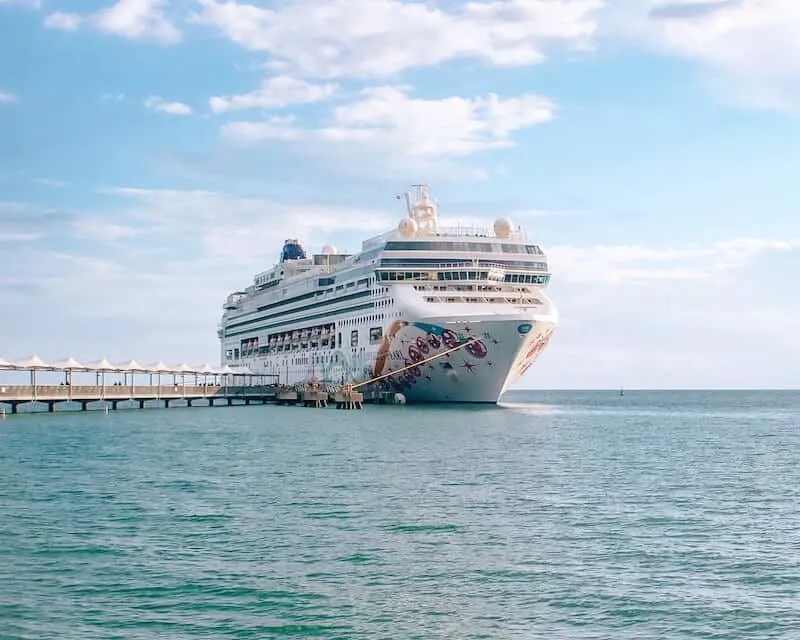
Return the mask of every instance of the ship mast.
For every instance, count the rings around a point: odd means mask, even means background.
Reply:
[[[412,185],[413,193],[413,200],[411,191],[404,192],[408,213],[408,217],[413,220],[416,224],[418,231],[423,234],[434,234],[438,232],[438,209],[436,205],[430,198],[428,185],[422,184]]]

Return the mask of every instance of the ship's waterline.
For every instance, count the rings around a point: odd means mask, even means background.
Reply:
[[[497,219],[492,230],[441,228],[437,210],[423,185],[406,195],[409,216],[401,220],[396,230],[365,241],[360,254],[341,255],[330,245],[309,259],[298,240],[286,240],[279,262],[272,269],[256,275],[251,286],[228,297],[219,331],[223,364],[251,372],[277,375],[282,384],[363,382],[381,376],[380,385],[403,392],[410,402],[497,402],[501,394],[524,374],[546,346],[557,324],[557,310],[544,292],[550,277],[544,252],[506,219]]]

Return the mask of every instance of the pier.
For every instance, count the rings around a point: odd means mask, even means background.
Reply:
[[[224,367],[216,369],[207,364],[193,367],[184,364],[172,367],[159,363],[143,366],[134,361],[112,365],[106,359],[84,365],[71,358],[48,364],[35,355],[16,362],[0,359],[0,374],[13,374],[28,378],[23,385],[0,381],[0,416],[17,415],[26,404],[37,408],[37,412],[56,413],[58,405],[81,411],[157,407],[168,409],[172,406],[227,406],[271,403],[320,408],[331,406],[341,409],[362,409],[364,402],[385,404],[394,402],[394,393],[373,391],[365,394],[355,391],[352,385],[321,389],[314,385],[304,388],[286,387],[278,384],[278,374],[257,374],[243,368]],[[75,384],[75,377],[94,378],[94,384]],[[61,378],[59,382],[42,383],[41,377],[48,376]]]
[[[217,370],[206,363],[195,367],[184,364],[171,367],[161,362],[143,366],[133,360],[113,366],[105,359],[83,365],[72,358],[50,363],[45,362],[35,355],[15,362],[0,359],[0,374],[27,378],[23,384],[3,380],[0,384],[0,414],[18,414],[21,406],[34,403],[45,405],[48,412],[55,412],[58,405],[72,402],[84,412],[96,407],[116,410],[123,404],[134,407],[159,406],[166,408],[178,403],[190,406],[198,405],[205,406],[264,403],[274,400],[277,394],[277,376],[256,374],[242,368],[223,367]],[[42,382],[42,376],[61,379]],[[83,377],[83,381],[76,384],[75,377]]]
[[[217,370],[208,364],[193,367],[185,364],[170,367],[161,362],[141,366],[135,359],[114,366],[104,359],[83,365],[71,357],[48,364],[35,355],[12,363],[0,357],[0,374],[8,373],[29,376],[28,384],[0,383],[0,416],[5,418],[8,406],[12,415],[17,414],[22,405],[42,404],[53,414],[59,404],[74,403],[84,412],[93,407],[116,410],[122,405],[144,409],[148,403],[167,408],[179,402],[191,407],[196,404],[208,406],[274,402],[278,404],[322,408],[332,405],[339,409],[361,409],[365,403],[386,404],[405,404],[405,396],[374,386],[380,381],[464,348],[477,339],[472,338],[454,347],[396,370],[359,382],[321,389],[315,384],[290,387],[279,385],[279,374],[257,374],[245,368],[225,366]],[[41,375],[64,376],[57,384],[42,384]],[[94,377],[94,384],[73,384],[75,375]],[[162,384],[162,375],[172,379],[171,384]]]
[[[18,413],[20,406],[31,403],[41,403],[46,405],[49,412],[55,412],[57,405],[63,403],[75,403],[80,405],[80,410],[85,411],[89,410],[91,405],[105,406],[116,411],[122,403],[131,403],[142,410],[149,403],[167,408],[179,401],[185,402],[188,407],[197,405],[214,406],[221,403],[230,406],[236,403],[248,404],[273,402],[277,395],[277,388],[273,386],[254,386],[232,387],[210,386],[141,386],[134,388],[115,386],[99,387],[95,386],[49,385],[29,386],[1,385],[0,390],[0,405],[9,405],[11,415]]]

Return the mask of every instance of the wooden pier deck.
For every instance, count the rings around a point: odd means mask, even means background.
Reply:
[[[361,409],[364,403],[385,404],[395,404],[395,394],[384,392],[359,393],[345,387],[332,392],[317,390],[299,391],[274,385],[225,386],[219,385],[197,385],[126,386],[112,385],[103,386],[85,385],[0,385],[0,413],[20,414],[20,407],[27,405],[34,407],[45,405],[47,412],[55,413],[57,406],[72,403],[82,411],[105,408],[115,410],[125,407],[140,408],[159,406],[165,408],[184,402],[189,406],[224,406],[276,403],[274,404],[323,408],[331,406],[341,409]]]
[[[172,385],[150,386],[101,386],[89,385],[85,386],[59,385],[1,385],[0,390],[0,406],[9,405],[11,414],[18,414],[20,406],[31,403],[41,403],[47,405],[48,412],[55,412],[57,405],[63,403],[78,403],[83,411],[89,410],[91,404],[98,403],[116,410],[122,402],[138,403],[138,408],[144,408],[146,404],[155,402],[168,409],[173,402],[186,401],[189,407],[196,403],[204,403],[208,406],[219,404],[232,405],[238,401],[245,404],[270,402],[276,400],[278,389],[275,385],[257,386]]]

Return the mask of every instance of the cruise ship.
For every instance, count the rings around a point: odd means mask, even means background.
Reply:
[[[256,276],[250,286],[227,296],[219,329],[222,365],[270,376],[281,385],[300,387],[311,383],[332,387],[347,383],[367,383],[403,394],[408,402],[464,402],[497,403],[504,391],[530,368],[548,344],[558,320],[557,310],[545,292],[551,276],[544,252],[507,218],[498,218],[491,229],[440,226],[438,207],[425,185],[415,185],[398,199],[405,199],[407,214],[392,231],[363,241],[360,253],[344,254],[327,244],[319,254],[307,255],[298,239],[286,239],[277,264]]]

